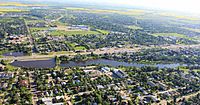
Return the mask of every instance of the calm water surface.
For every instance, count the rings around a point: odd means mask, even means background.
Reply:
[[[60,64],[61,67],[71,67],[82,66],[86,66],[94,64],[108,65],[116,67],[119,66],[123,66],[130,67],[134,66],[136,67],[151,66],[155,66],[159,68],[174,68],[180,66],[184,66],[186,65],[176,64],[154,64],[156,65],[151,64],[147,64],[131,63],[121,62],[112,60],[100,59],[96,59],[94,60],[90,60],[83,62],[73,62],[71,61],[67,63]],[[20,67],[35,68],[51,68],[55,67],[56,63],[55,65],[55,61],[54,59],[50,59],[48,60],[44,60],[28,61],[15,61],[11,64],[14,66]]]

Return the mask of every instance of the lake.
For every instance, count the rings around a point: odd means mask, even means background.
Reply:
[[[9,53],[4,53],[3,56],[14,56],[15,57],[24,56],[24,53],[22,52],[7,52]]]
[[[67,67],[86,66],[94,64],[99,65],[97,64],[105,65],[113,66],[115,67],[120,66],[133,67],[131,66],[137,67],[150,66],[154,66],[160,68],[174,68],[180,66],[184,66],[186,65],[177,64],[179,63],[175,64],[147,64],[131,63],[115,61],[113,60],[100,59],[96,59],[94,60],[90,60],[82,62],[73,62],[71,61],[67,63],[60,64],[61,67]],[[14,61],[11,65],[19,67],[36,68],[51,68],[55,67],[56,63],[55,65],[55,61],[54,59],[50,59],[48,60],[44,60],[28,61]]]
[[[13,66],[19,67],[32,68],[51,68],[55,67],[56,63],[55,65],[55,60],[54,59],[50,59],[48,60],[40,60],[26,61],[15,61],[12,63],[10,64]]]

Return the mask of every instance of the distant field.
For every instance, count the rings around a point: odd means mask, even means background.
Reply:
[[[109,34],[109,31],[97,29],[95,30],[98,32],[106,35]]]
[[[83,11],[88,10],[90,9],[84,8],[80,8],[72,7],[68,7],[64,9],[69,10],[78,10]]]
[[[125,15],[133,15],[134,16],[143,15],[145,12],[141,10],[142,11],[138,10],[129,10],[125,11],[115,10],[92,10],[88,12],[93,13],[115,13]]]
[[[73,43],[70,43],[71,46],[76,50],[85,50],[87,49],[83,46],[77,46]]]
[[[46,22],[43,20],[26,20],[26,21],[28,24],[33,23]]]
[[[77,30],[73,30],[67,29],[70,27],[64,24],[59,24],[61,25],[57,25],[56,29],[57,27],[57,31],[65,31],[69,32],[72,31],[72,33],[75,32],[80,32],[84,30],[75,29]],[[109,34],[109,31],[104,30],[96,29],[96,31],[83,31],[90,34],[91,33],[92,35],[92,33],[96,34],[100,33],[103,34],[107,34],[105,35]]]
[[[27,10],[14,9],[8,9],[0,8],[0,13],[4,13],[13,12],[25,12]]]
[[[81,35],[85,35],[96,34],[101,34],[99,32],[93,31],[65,31],[61,30],[58,30],[50,32],[50,35],[56,36],[65,35],[77,35],[77,34]]]
[[[87,49],[83,46],[78,46],[73,49],[77,50],[85,50]]]
[[[179,69],[187,73],[190,71],[190,70],[184,67],[179,67]],[[200,69],[194,69],[191,71],[198,72],[200,71]]]
[[[144,29],[138,26],[132,25],[133,26],[128,26],[128,28],[136,30],[139,29]]]
[[[29,6],[45,6],[47,5],[42,5],[36,4],[38,5],[30,4],[25,4],[14,2],[0,2],[0,6],[26,6],[24,7]]]
[[[2,2],[4,3],[0,3],[0,6],[28,6],[28,5],[20,3],[12,2]]]
[[[103,9],[92,9],[84,8],[80,8],[68,7],[70,8],[66,8],[66,10],[81,11],[86,11],[90,13],[115,13],[127,15],[137,15],[135,16],[140,15],[142,15],[148,11],[137,9],[130,9],[122,11],[123,10],[117,10]]]
[[[190,39],[190,38],[183,34],[173,33],[154,33],[153,36],[158,36],[169,37],[170,36],[180,38]]]
[[[161,16],[165,16],[174,17],[178,19],[182,19],[195,21],[200,20],[199,18],[192,17],[188,16],[177,15],[172,13],[160,13]]]
[[[195,32],[196,32],[200,33],[200,29],[197,29],[185,27],[181,27],[181,28]]]
[[[49,28],[43,27],[45,28],[41,27],[41,28],[36,27],[31,27],[30,30],[31,32],[35,32],[47,30]]]

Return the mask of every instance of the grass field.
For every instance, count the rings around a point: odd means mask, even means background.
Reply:
[[[46,22],[43,20],[37,20],[36,21],[37,18],[31,17],[34,19],[35,19],[35,20],[30,20],[26,20],[26,21],[28,24],[33,23]]]
[[[72,10],[83,11],[90,10],[86,8],[84,8],[72,7],[68,7],[64,9],[68,10]]]
[[[179,38],[192,39],[187,36],[183,34],[173,33],[154,33],[153,36],[158,36],[169,37],[170,36]]]
[[[122,11],[123,10],[118,10],[104,9],[92,9],[84,8],[80,8],[68,7],[70,8],[66,8],[66,10],[79,11],[86,11],[90,13],[115,13],[127,15],[134,15],[135,16],[142,15],[148,11],[146,11],[138,9],[129,9]]]
[[[109,34],[109,31],[97,29],[95,30],[98,32],[106,35]]]
[[[178,19],[182,19],[194,21],[200,20],[199,18],[187,16],[179,15],[171,13],[161,13],[158,15],[164,16],[173,17]]]
[[[77,46],[73,43],[69,43],[74,49],[75,50],[85,50],[87,49],[83,46],[79,46],[81,45]]]
[[[127,27],[134,30],[140,29],[144,29],[138,26],[132,25],[130,26]]]
[[[47,5],[43,5],[37,4],[36,5],[30,4],[25,4],[14,2],[0,2],[0,6],[19,6],[23,7],[32,6],[45,6]]]
[[[14,2],[2,2],[4,3],[0,3],[0,6],[28,6],[28,5],[20,3]]]
[[[85,35],[96,34],[101,34],[99,32],[95,31],[66,31],[60,30],[56,30],[51,32],[50,31],[50,35],[56,36],[69,35],[69,36],[72,35],[79,35],[77,34],[81,35]]]
[[[30,30],[31,32],[35,32],[47,30],[49,28],[43,27],[40,28],[36,27],[31,27]]]
[[[25,12],[27,10],[14,9],[8,9],[0,8],[0,13],[4,13],[13,12]]]
[[[186,73],[188,73],[190,70],[184,67],[180,67],[178,68]],[[192,71],[196,72],[200,72],[200,69],[193,69]]]
[[[78,46],[73,49],[77,50],[85,50],[87,49],[83,46]]]
[[[200,33],[200,29],[197,29],[185,27],[181,27],[181,28],[195,32],[196,32]]]

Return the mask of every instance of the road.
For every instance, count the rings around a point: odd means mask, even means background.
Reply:
[[[141,49],[156,48],[162,48],[176,50],[182,48],[182,49],[187,48],[200,48],[200,44],[196,44],[198,45],[171,45],[155,46],[144,46],[129,48],[104,48],[98,49],[88,52],[82,52],[78,53],[72,52],[61,53],[63,54],[54,53],[50,55],[39,55],[34,53],[34,54],[31,55],[33,56],[29,56],[13,57],[6,57],[0,58],[0,60],[17,60],[21,61],[38,60],[44,60],[55,57],[56,56],[60,56],[64,55],[69,56],[73,56],[77,54],[90,54],[92,52],[95,54],[99,54],[112,53],[110,54],[114,53],[118,53],[131,52],[137,52],[141,50]]]

